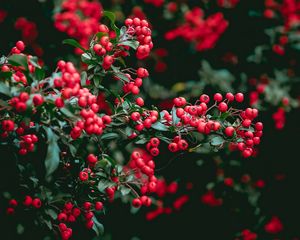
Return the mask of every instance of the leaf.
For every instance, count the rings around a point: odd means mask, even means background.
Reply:
[[[29,60],[30,63],[35,67],[40,69],[41,67],[38,63],[38,58],[34,56],[35,57],[30,57]]]
[[[92,62],[91,56],[87,53],[83,53],[81,56],[81,61],[88,64]]]
[[[87,72],[85,71],[83,71],[80,76],[81,80],[81,86],[86,86],[87,74]]]
[[[104,227],[103,224],[100,223],[94,215],[92,219],[94,223],[94,224],[92,228],[96,233],[97,236],[102,235],[103,235],[104,231]]]
[[[27,57],[24,55],[14,54],[10,56],[7,59],[9,64],[13,65],[14,66],[23,66],[27,71],[28,69]]]
[[[116,25],[115,26],[115,22],[116,18],[114,13],[108,11],[104,11],[103,13],[103,17],[107,17],[110,21],[111,23],[110,25],[112,29],[116,32],[118,38],[120,35],[120,31]]]
[[[9,87],[3,82],[0,82],[0,93],[1,93],[7,96],[11,96],[11,92]]]
[[[36,68],[35,71],[34,76],[35,74],[35,78],[39,81],[44,79],[45,77],[45,71],[44,70],[40,68]]]
[[[139,44],[139,42],[134,40],[130,41],[125,41],[120,43],[120,45],[127,46],[128,46],[134,49],[135,50],[138,48]]]
[[[114,185],[114,183],[110,182],[111,181],[105,179],[101,179],[98,184],[98,189],[100,192],[104,192],[105,189]]]
[[[220,136],[216,136],[212,138],[210,144],[213,146],[218,146],[224,143],[226,141]]]
[[[154,129],[161,131],[168,131],[168,128],[165,126],[167,125],[165,125],[160,122],[157,122],[151,125],[153,126],[150,126]]]
[[[110,133],[106,133],[102,135],[101,136],[101,140],[106,140],[115,139],[119,137],[120,136],[116,133],[112,133],[114,132]]]
[[[61,43],[70,45],[76,48],[78,48],[85,52],[87,51],[87,50],[83,48],[80,44],[80,43],[73,39],[66,39]]]
[[[115,75],[119,78],[127,82],[131,81],[130,80],[125,74],[119,72],[115,72]]]
[[[57,141],[59,138],[52,130],[52,129],[48,127],[44,127],[45,130],[47,135],[47,141],[48,145],[46,157],[45,161],[46,175],[46,180],[49,181],[51,180],[51,174],[58,168],[60,159],[60,151]]]
[[[119,190],[120,190],[122,196],[128,195],[131,191],[131,189],[127,187],[123,186],[121,186]]]
[[[57,218],[57,213],[52,209],[47,209],[46,208],[45,213],[50,216],[53,220],[56,220]]]
[[[173,125],[175,125],[179,123],[180,122],[180,118],[177,117],[176,111],[176,107],[174,106],[172,109],[171,114],[172,112],[172,119]]]

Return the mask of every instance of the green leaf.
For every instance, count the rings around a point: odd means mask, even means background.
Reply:
[[[161,131],[168,131],[168,127],[165,125],[159,122],[157,122],[151,125],[153,126],[150,126],[154,129]]]
[[[115,139],[119,137],[120,136],[116,133],[110,132],[112,133],[106,133],[102,135],[101,136],[101,140],[106,140]]]
[[[111,23],[110,25],[112,29],[116,32],[118,38],[120,36],[120,32],[119,28],[115,25],[115,22],[116,18],[114,13],[108,11],[104,11],[103,13],[103,17],[107,17],[109,19]]]
[[[128,195],[131,191],[131,189],[127,187],[123,186],[121,186],[119,190],[120,190],[122,196]]]
[[[92,219],[94,223],[93,227],[92,228],[95,232],[97,236],[102,235],[103,235],[104,231],[104,227],[103,224],[100,223],[95,216],[92,218]]]
[[[11,92],[9,87],[3,82],[0,82],[0,93],[1,93],[7,96],[11,96]]]
[[[211,143],[212,146],[218,146],[224,143],[226,141],[220,136],[216,136],[212,138],[210,143]]]
[[[40,68],[36,68],[35,71],[34,76],[35,74],[35,78],[39,81],[44,79],[45,77],[45,71],[44,70]]]
[[[45,213],[50,216],[53,220],[56,220],[57,218],[57,213],[52,209],[47,209],[46,208]]]
[[[82,47],[76,40],[72,39],[66,39],[61,43],[70,45],[76,48],[78,48],[85,52],[88,51]]]
[[[40,69],[41,67],[38,63],[38,58],[34,56],[35,57],[30,57],[29,60],[30,63],[35,67]]]
[[[14,66],[22,66],[27,70],[28,70],[28,66],[27,57],[24,55],[14,54],[10,56],[7,59],[9,64],[13,65]]]
[[[87,74],[86,70],[85,72],[84,70],[81,74],[81,84],[82,86],[86,86]]]
[[[134,49],[135,50],[138,48],[139,44],[139,42],[134,40],[130,41],[131,40],[126,40],[128,41],[121,42],[120,45],[127,46],[128,46]]]
[[[114,183],[110,182],[111,181],[105,179],[101,179],[98,184],[98,189],[100,192],[104,192],[106,188],[110,187],[114,185]]]
[[[174,106],[172,109],[171,114],[172,112],[172,119],[173,125],[175,125],[179,123],[180,122],[180,118],[177,117],[176,111],[176,107]]]
[[[48,127],[44,127],[45,130],[47,135],[47,142],[48,146],[47,151],[45,162],[46,174],[46,180],[49,181],[51,180],[51,176],[54,171],[58,168],[60,159],[60,150],[58,145],[57,142],[59,138],[52,130],[52,129]]]

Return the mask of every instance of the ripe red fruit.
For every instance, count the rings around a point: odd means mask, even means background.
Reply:
[[[57,98],[55,101],[55,103],[56,107],[61,108],[64,106],[64,102],[62,98]]]
[[[160,143],[160,140],[157,138],[155,137],[150,139],[150,143],[153,147],[157,147]]]
[[[186,150],[188,148],[188,144],[186,140],[182,139],[178,141],[178,146],[180,150]]]
[[[16,207],[18,204],[16,200],[15,199],[11,199],[9,202],[9,206],[14,207]]]
[[[96,163],[98,161],[97,157],[93,154],[89,154],[87,158],[87,162],[88,160],[89,164],[93,164],[92,165]]]
[[[44,100],[44,98],[39,94],[35,95],[33,98],[33,102],[35,106],[38,106],[43,104]]]
[[[228,127],[226,127],[224,133],[225,131],[225,133],[228,137],[232,137],[235,131],[234,127],[230,126]]]
[[[94,224],[93,220],[90,220],[86,222],[86,227],[87,229],[91,229],[92,228]]]
[[[244,101],[244,97],[243,93],[237,93],[235,96],[236,101],[239,102],[243,102]]]
[[[21,51],[21,52],[24,51],[25,47],[25,45],[23,41],[18,41],[16,44],[17,49]]]
[[[139,198],[135,198],[134,200],[133,198],[132,205],[133,207],[137,208],[141,207],[142,203],[140,199]]]
[[[234,95],[231,93],[226,93],[226,97],[225,95],[226,99],[228,99],[228,101],[231,101],[229,102],[234,101]]]
[[[178,149],[178,144],[173,142],[174,143],[170,143],[168,146],[168,149],[172,152],[176,152]]]
[[[103,208],[103,203],[99,201],[95,203],[95,208],[97,211],[101,211]]]
[[[42,204],[40,199],[39,198],[35,198],[34,200],[33,198],[32,205],[32,206],[36,208],[40,208]]]
[[[61,222],[65,222],[67,219],[67,215],[64,213],[62,212],[58,214],[57,219],[57,220]]]
[[[205,94],[202,94],[200,97],[200,101],[207,104],[210,100],[209,96]]]
[[[144,78],[149,76],[149,74],[147,70],[148,69],[142,68],[138,68],[137,71],[137,76],[140,78]]]
[[[89,177],[87,172],[85,172],[81,171],[79,174],[79,179],[82,181],[87,181]]]
[[[222,102],[220,104],[219,102],[218,108],[220,112],[226,112],[228,109],[228,107],[226,103]]]
[[[261,122],[257,122],[255,125],[255,129],[258,131],[262,131],[263,129],[263,123]]]
[[[150,152],[152,156],[158,156],[159,154],[159,149],[155,147],[151,149]]]
[[[108,33],[109,31],[108,27],[106,25],[103,24],[99,25],[99,29],[98,27],[99,32]]]
[[[89,210],[90,209],[92,204],[89,202],[85,202],[83,203],[83,207],[85,210]]]
[[[222,95],[223,94],[217,93],[214,95],[214,100],[218,102],[221,102],[223,98]]]
[[[5,131],[13,131],[14,129],[14,122],[11,120],[3,120],[2,123],[2,129]]]
[[[24,205],[28,207],[29,206],[32,204],[32,198],[29,196],[25,196],[25,198],[23,202]]]
[[[144,100],[140,97],[139,96],[136,100],[136,104],[140,106],[140,107],[144,106]]]

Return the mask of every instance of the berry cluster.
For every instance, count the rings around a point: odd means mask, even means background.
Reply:
[[[67,33],[71,37],[77,39],[84,47],[88,48],[90,38],[93,34],[97,33],[99,25],[99,21],[102,16],[102,6],[99,2],[95,0],[91,1],[85,0],[77,1],[79,0],[65,0],[62,4],[61,8],[61,12],[57,13],[54,17],[55,21],[54,25],[59,31]],[[76,53],[81,53],[80,49],[76,49]]]
[[[132,19],[128,17],[125,21],[125,24],[128,28],[127,33],[131,35],[136,37],[139,43],[139,47],[137,48],[136,57],[139,59],[143,59],[149,56],[150,52],[153,47],[153,44],[151,36],[151,31],[149,27],[149,23],[145,20],[140,20],[142,19],[136,17]]]
[[[224,18],[222,13],[217,13],[212,15],[205,19],[204,18],[204,13],[202,9],[198,7],[196,7],[191,10],[185,13],[185,21],[182,25],[175,29],[170,31],[165,34],[165,38],[168,40],[172,40],[178,37],[182,37],[186,41],[194,43],[197,51],[203,51],[214,47],[217,41],[226,29],[228,25],[228,23]]]
[[[21,140],[22,139],[19,144],[20,144],[20,148],[19,153],[20,155],[24,155],[28,153],[29,152],[33,152],[34,150],[35,145],[33,144],[37,143],[38,139],[38,137],[34,134],[26,134],[28,135],[21,136]]]
[[[38,209],[42,206],[42,200],[41,202],[40,198],[32,198],[31,196],[27,195],[26,195],[23,201],[23,206],[26,208],[32,207]],[[15,210],[18,206],[18,201],[15,199],[10,199],[9,202],[9,206],[6,210],[6,213],[9,215],[13,215],[15,212]]]

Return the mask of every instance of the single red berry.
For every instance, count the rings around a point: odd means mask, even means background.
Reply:
[[[41,200],[39,198],[35,198],[34,200],[33,198],[32,205],[32,206],[36,208],[40,208],[42,204]]]
[[[228,137],[232,137],[235,131],[234,127],[230,126],[228,127],[226,127],[224,133],[225,131],[225,133]]]
[[[99,201],[98,200],[95,204],[95,208],[97,211],[101,211],[103,208],[103,203]]]
[[[221,102],[223,98],[222,95],[223,94],[217,93],[214,95],[214,100],[218,102]]]
[[[81,171],[79,174],[79,179],[82,181],[87,181],[89,177],[87,172],[85,172]]]
[[[244,101],[244,97],[243,93],[237,93],[235,96],[236,101],[239,102],[243,102]]]
[[[137,208],[141,207],[142,203],[140,199],[139,198],[135,198],[134,200],[133,198],[132,205],[133,207]]]
[[[219,102],[218,108],[220,112],[226,112],[228,109],[228,107],[226,103],[222,102],[220,104]]]

